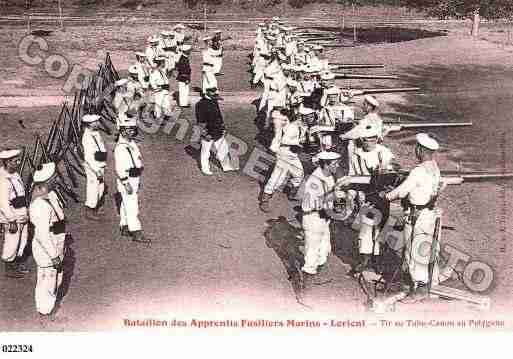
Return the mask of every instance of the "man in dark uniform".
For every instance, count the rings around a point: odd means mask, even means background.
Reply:
[[[201,170],[204,175],[212,175],[209,164],[210,152],[213,144],[216,149],[216,155],[222,167],[223,171],[231,171],[235,170],[230,163],[229,150],[229,146],[225,138],[225,127],[218,101],[219,98],[216,87],[208,87],[201,99],[196,105],[196,116],[198,124],[202,127],[201,144]]]
[[[191,50],[191,45],[182,45],[182,53],[176,65],[178,88],[178,105],[181,107],[190,107],[189,100],[189,90],[191,78],[191,71],[189,55]]]

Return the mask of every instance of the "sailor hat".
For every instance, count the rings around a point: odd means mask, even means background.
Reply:
[[[162,56],[158,56],[154,58],[154,62],[163,62],[167,59],[166,58]]]
[[[54,175],[56,170],[56,166],[54,162],[49,162],[51,163],[45,163],[39,166],[35,172],[34,173],[33,178],[33,182],[38,183],[45,182],[49,180]]]
[[[303,106],[301,106],[301,108],[299,110],[299,114],[302,115],[310,115],[316,112],[311,108]]]
[[[214,33],[218,34],[222,33],[222,30],[218,30],[220,29],[216,30],[215,29]]]
[[[335,74],[330,71],[323,71],[321,74],[321,80],[331,80],[335,79]]]
[[[374,97],[370,95],[366,95],[364,98],[364,100],[375,107],[379,107],[379,102]]]
[[[146,54],[143,52],[135,52],[135,55],[141,57],[146,57]]]
[[[95,114],[87,114],[82,117],[82,122],[85,123],[90,123],[95,122],[100,120],[100,116]]]
[[[0,159],[4,160],[8,159],[13,158],[21,154],[22,151],[17,149],[6,149],[8,150],[1,151],[0,154]]]
[[[314,45],[313,47],[313,51],[314,50],[320,51],[324,49],[324,47],[320,45]]]
[[[331,161],[329,160],[337,160],[341,158],[341,156],[339,153],[330,151],[323,151],[316,155],[316,158],[319,160]]]
[[[181,50],[184,52],[188,52],[192,50],[192,46],[188,44],[185,44],[181,46]]]
[[[161,35],[164,36],[174,36],[174,32],[165,30],[161,32]]]
[[[116,87],[120,87],[126,85],[128,83],[128,79],[121,79],[117,81],[116,80],[115,85]]]
[[[176,25],[172,28],[175,29],[185,29],[186,27],[182,24],[181,23]]]
[[[148,38],[148,42],[151,44],[155,44],[159,42],[159,38],[156,36],[151,36]]]
[[[437,151],[440,147],[436,139],[431,136],[430,134],[426,133],[420,133],[416,135],[416,139],[418,144],[430,150]]]
[[[212,36],[209,35],[204,37],[203,36],[202,41],[208,41],[212,40]]]

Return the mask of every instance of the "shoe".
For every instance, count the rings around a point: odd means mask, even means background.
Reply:
[[[130,230],[129,232],[128,226],[124,226],[120,227],[120,233],[122,237],[131,237]]]
[[[224,172],[237,171],[237,169],[236,169],[231,166],[228,166],[223,169]]]
[[[202,174],[206,176],[210,176],[213,175],[213,174],[210,169],[205,170],[205,169],[202,168],[201,170]]]
[[[95,221],[99,221],[100,219],[100,218],[96,212],[96,210],[92,208],[86,206],[85,208],[86,212],[85,216],[86,218],[87,219]]]
[[[132,241],[142,243],[149,243],[152,241],[144,236],[142,232],[143,231],[135,231],[131,233],[132,239]]]
[[[259,205],[260,210],[265,213],[269,213],[270,211],[270,200],[272,197],[272,195],[266,193],[262,193],[261,199]]]
[[[9,278],[22,278],[26,275],[23,272],[19,271],[19,270],[16,263],[12,262],[5,262],[5,276]]]

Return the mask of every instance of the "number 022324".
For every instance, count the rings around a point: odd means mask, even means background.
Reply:
[[[33,348],[31,344],[26,345],[14,344],[2,344],[1,346],[2,352],[33,352]]]

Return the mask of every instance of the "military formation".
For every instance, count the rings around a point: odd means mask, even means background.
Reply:
[[[325,269],[332,249],[333,223],[337,221],[354,229],[358,234],[358,258],[347,275],[357,278],[364,272],[375,270],[377,260],[384,250],[386,227],[400,228],[404,242],[401,269],[407,276],[402,282],[412,298],[426,294],[426,288],[438,283],[438,261],[441,212],[435,201],[446,184],[461,184],[467,177],[443,177],[436,160],[440,144],[432,133],[418,133],[412,154],[419,164],[411,171],[401,170],[392,151],[387,145],[387,135],[402,128],[423,126],[385,123],[379,113],[382,104],[366,90],[340,89],[334,80],[358,75],[336,74],[335,69],[351,67],[362,68],[366,66],[333,64],[323,57],[323,45],[308,43],[277,17],[258,25],[254,49],[251,55],[251,88],[262,88],[257,110],[259,128],[269,139],[265,146],[277,159],[258,200],[261,211],[268,214],[272,209],[272,197],[288,183],[288,200],[300,202],[302,229],[304,233],[303,257],[298,273],[301,286]],[[135,53],[134,64],[128,68],[127,79],[111,75],[103,87],[112,82],[115,88],[114,95],[107,107],[90,105],[85,94],[95,85],[81,93],[71,114],[79,114],[80,132],[71,124],[68,128],[68,138],[75,138],[76,149],[81,158],[79,173],[85,178],[85,198],[83,202],[86,220],[101,222],[106,193],[106,183],[115,182],[120,235],[136,243],[150,244],[139,218],[140,189],[144,168],[142,152],[138,144],[139,121],[162,122],[171,120],[177,109],[190,108],[192,40],[180,23],[171,30],[149,37],[146,50]],[[71,193],[62,182],[61,166],[65,166],[71,178],[70,164],[62,160],[68,149],[62,132],[54,124],[45,147],[51,150],[55,138],[61,138],[54,155],[43,153],[39,164],[34,163],[30,183],[25,183],[21,175],[27,156],[20,148],[0,150],[0,221],[3,239],[2,260],[5,265],[5,277],[21,279],[28,273],[25,251],[31,233],[32,252],[37,268],[35,299],[37,311],[43,320],[50,318],[58,301],[66,252],[66,205],[61,192]],[[223,54],[221,30],[201,39],[205,45],[201,53],[200,99],[195,105],[196,120],[201,129],[200,169],[204,176],[211,176],[210,159],[213,148],[224,172],[236,170],[230,157],[225,125],[219,102],[218,76],[222,76]],[[116,126],[112,169],[108,168],[108,150],[102,134],[106,117]],[[354,104],[356,98],[362,98],[363,117],[359,118]],[[384,92],[416,91],[416,88],[380,90]],[[393,201],[401,201],[402,211],[394,209]],[[86,113],[81,114],[78,108],[86,108]],[[434,128],[438,124],[423,124]]]
[[[274,17],[271,22],[258,24],[255,43],[250,59],[251,86],[262,88],[257,108],[260,130],[272,138],[267,149],[276,156],[275,165],[263,188],[259,200],[260,209],[267,214],[271,211],[273,194],[284,188],[290,201],[299,201],[301,208],[301,224],[304,234],[303,257],[297,270],[297,281],[302,289],[326,268],[332,244],[342,239],[333,237],[336,222],[353,229],[357,234],[355,244],[358,254],[348,273],[348,277],[364,280],[369,277],[366,273],[382,274],[379,263],[386,246],[393,247],[387,242],[393,230],[400,243],[394,242],[394,249],[402,261],[394,276],[409,299],[415,301],[426,296],[430,288],[440,283],[439,275],[441,219],[442,211],[437,205],[437,199],[442,189],[448,184],[461,183],[462,177],[457,180],[442,176],[437,163],[437,153],[441,147],[437,138],[433,133],[417,133],[413,154],[418,164],[411,172],[401,169],[393,152],[387,144],[389,133],[409,128],[470,126],[470,123],[412,123],[406,124],[385,122],[380,115],[381,102],[369,93],[418,91],[418,88],[401,88],[366,90],[344,89],[337,86],[335,79],[359,78],[392,79],[396,76],[340,74],[335,71],[341,68],[376,68],[380,65],[330,63],[323,55],[323,46],[311,34],[301,33]],[[313,165],[314,171],[304,172]],[[357,104],[357,98],[362,98],[361,104]],[[353,241],[352,237],[341,240]]]

